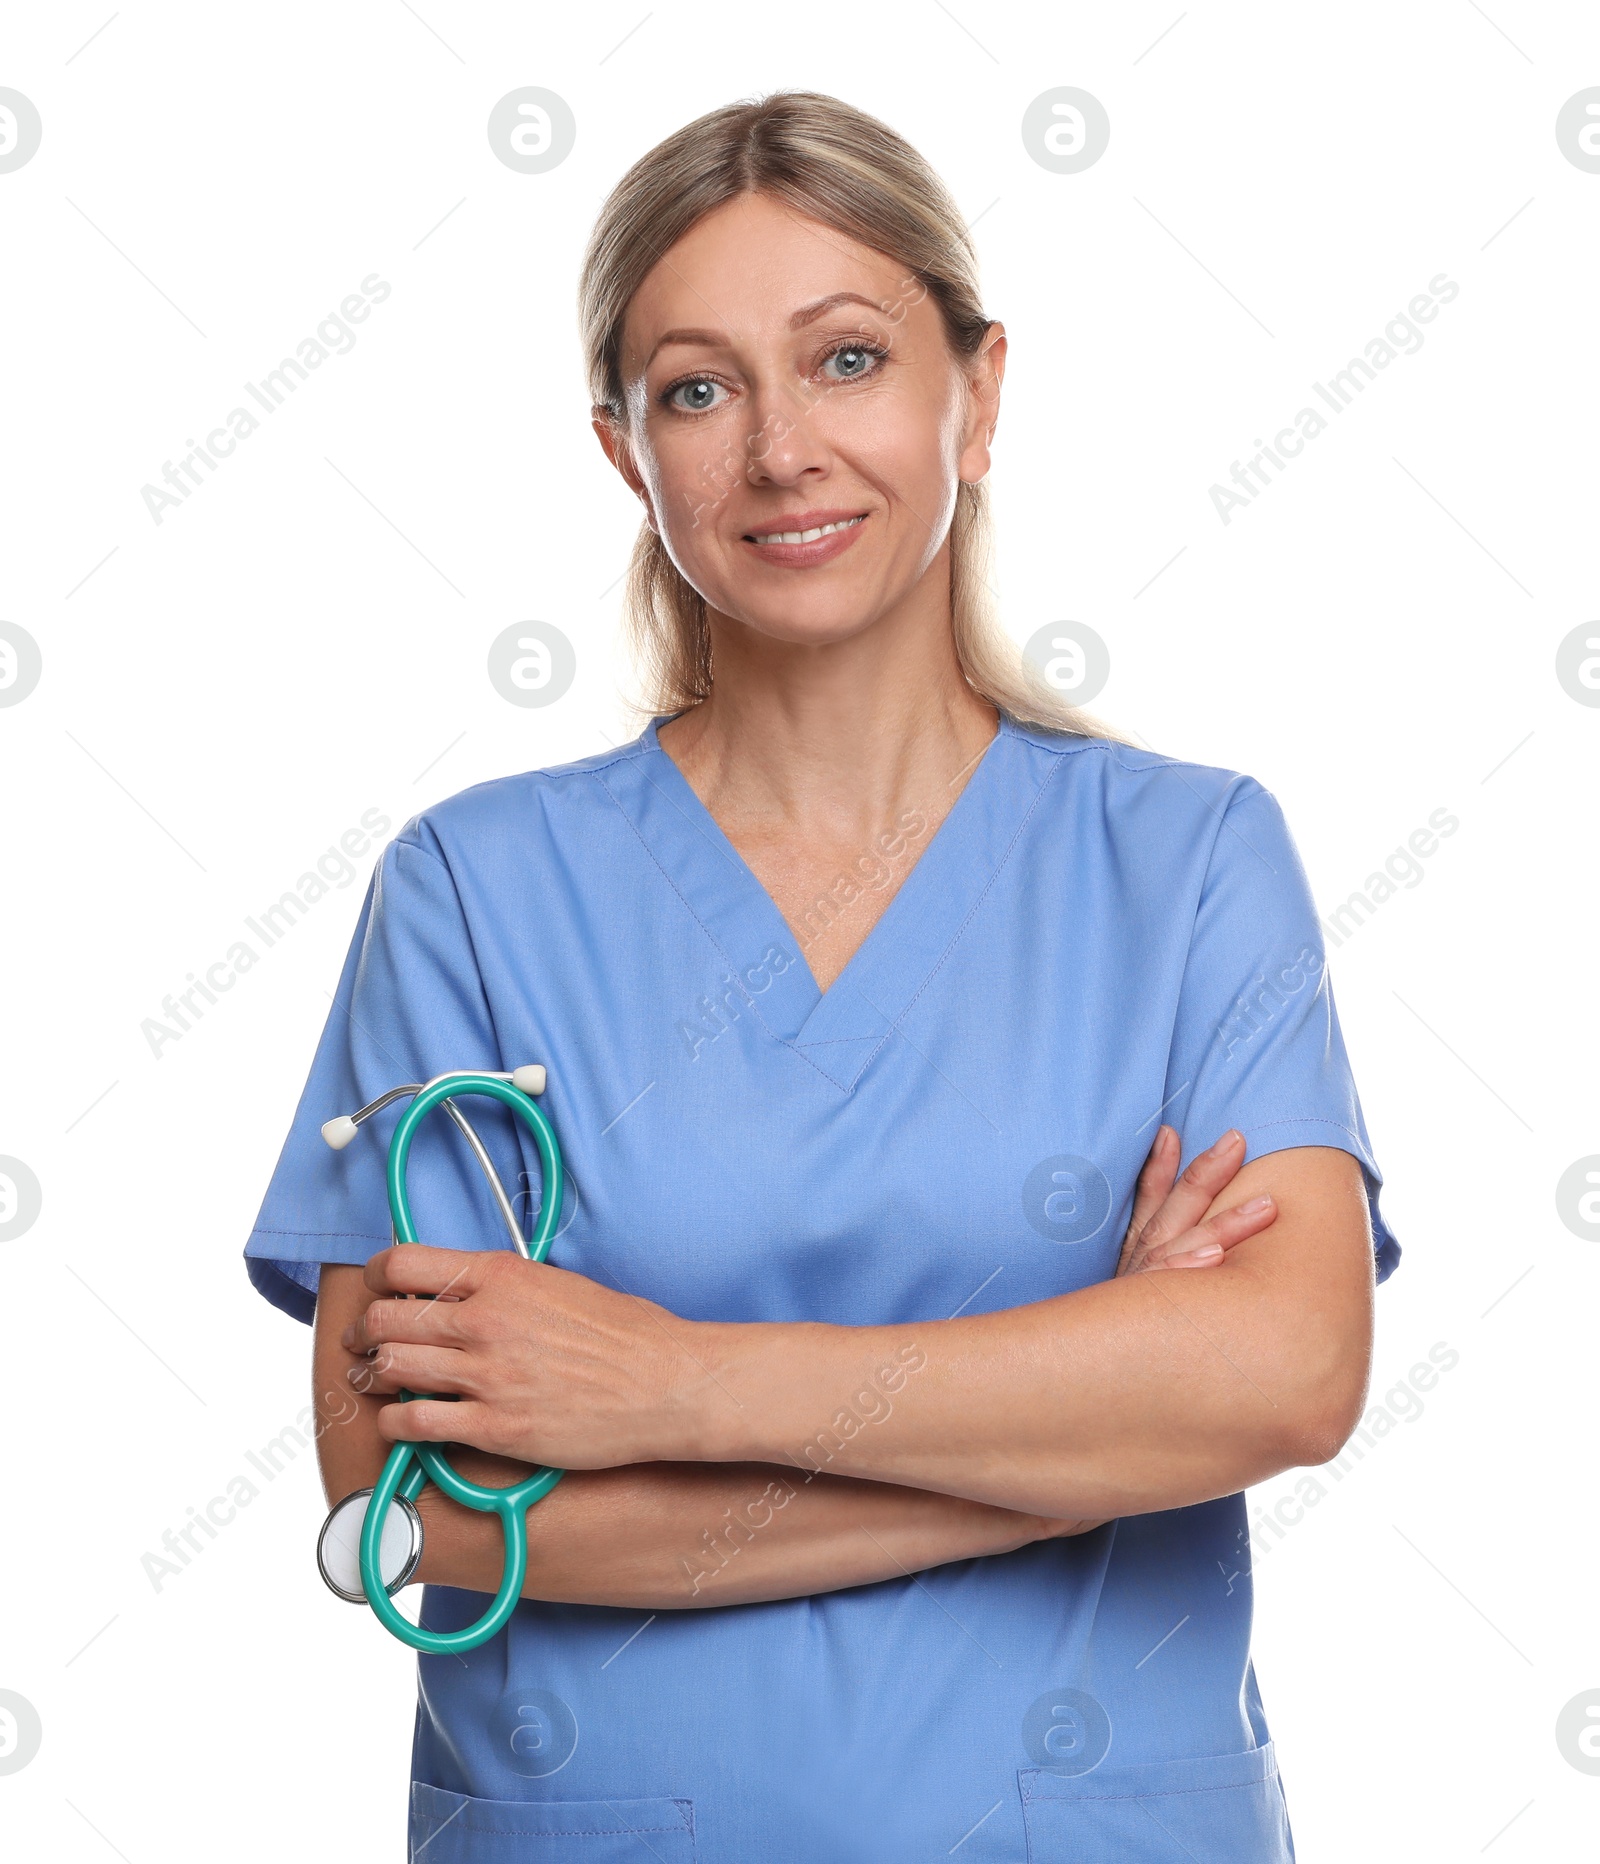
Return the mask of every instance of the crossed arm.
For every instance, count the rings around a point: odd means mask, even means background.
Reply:
[[[409,1245],[381,1252],[363,1268],[323,1266],[313,1354],[323,1477],[330,1501],[372,1482],[395,1439],[467,1444],[452,1460],[481,1482],[508,1482],[541,1461],[570,1472],[531,1514],[527,1597],[661,1610],[826,1592],[1079,1532],[1117,1516],[1190,1505],[1336,1454],[1359,1416],[1370,1362],[1373,1267],[1360,1165],[1336,1148],[1292,1148],[1241,1165],[1245,1142],[1230,1134],[1177,1177],[1178,1136],[1163,1126],[1144,1170],[1116,1279],[1044,1301],[975,1317],[887,1326],[695,1322],[552,1265]],[[421,1580],[492,1592],[501,1572],[498,1523],[446,1501],[430,1486],[421,1499],[426,1541]],[[400,1388],[454,1395],[455,1401],[394,1401]]]

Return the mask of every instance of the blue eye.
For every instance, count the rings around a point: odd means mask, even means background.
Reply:
[[[832,379],[838,380],[853,380],[869,375],[885,359],[887,352],[876,345],[860,342],[850,342],[831,352],[824,365],[839,363],[843,366],[843,372]]]
[[[711,398],[720,385],[708,378],[689,378],[674,385],[667,390],[663,399],[670,405],[691,413],[705,412],[718,404]]]
[[[824,358],[821,366],[828,379],[837,382],[863,380],[877,373],[888,359],[888,349],[869,341],[851,340],[836,345]],[[714,411],[724,405],[724,384],[709,375],[685,377],[661,390],[658,398],[663,406],[691,415]],[[832,369],[835,364],[840,365],[837,374]]]

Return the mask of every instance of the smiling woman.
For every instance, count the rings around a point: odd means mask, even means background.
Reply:
[[[949,192],[918,154],[877,120],[813,94],[792,93],[714,113],[658,146],[617,185],[588,248],[580,297],[586,364],[603,445],[631,424],[664,438],[662,412],[723,417],[687,423],[659,455],[672,481],[659,484],[631,563],[627,610],[656,712],[673,712],[709,694],[711,642],[706,592],[690,573],[686,535],[725,519],[728,500],[749,488],[750,469],[838,411],[830,386],[874,382],[875,393],[851,415],[859,429],[877,428],[878,446],[905,447],[907,511],[930,555],[948,550],[949,629],[960,669],[971,686],[1015,719],[1092,736],[1116,736],[1035,681],[999,626],[988,595],[990,525],[984,475],[1006,351],[1003,329],[982,310],[973,245]],[[728,290],[711,308],[660,255],[674,247],[723,261]],[[747,345],[759,336],[784,343],[784,375],[756,392],[738,377],[735,332]],[[985,434],[970,473],[951,471],[949,418],[970,385]],[[783,521],[785,534],[838,521],[866,523],[873,507],[809,510],[768,500],[751,521]],[[655,322],[649,356],[624,355],[626,332]],[[755,546],[752,556],[798,568],[832,559],[770,556]],[[769,593],[782,603],[800,592],[779,579]],[[763,232],[778,218],[789,237],[774,244]],[[815,283],[832,277],[836,287],[816,296]]]
[[[979,302],[971,243],[943,184],[887,126],[827,96],[784,92],[692,122],[634,165],[601,211],[579,294],[596,435],[644,517],[627,595],[653,716],[636,741],[565,766],[481,782],[410,820],[382,854],[296,1118],[246,1252],[262,1292],[315,1324],[315,1390],[359,1393],[359,1415],[318,1439],[330,1501],[373,1482],[391,1441],[450,1442],[462,1474],[509,1484],[543,1463],[568,1472],[532,1514],[522,1604],[472,1662],[425,1654],[413,1760],[412,1847],[434,1864],[656,1856],[709,1864],[1137,1858],[1148,1864],[1285,1864],[1293,1856],[1273,1748],[1251,1663],[1244,1487],[1337,1452],[1361,1412],[1375,1280],[1396,1262],[1304,873],[1275,799],[1250,777],[1134,749],[1036,688],[986,605],[984,480],[997,427],[1007,339]],[[495,1212],[467,1156],[426,1130],[410,1156],[423,1243],[386,1249],[382,1147],[328,1153],[320,1124],[402,1079],[534,1060],[549,1070],[545,1104],[581,1190],[543,1264],[494,1248]],[[502,1575],[497,1526],[424,1488],[423,1621],[444,1634],[476,1623]],[[1244,1044],[1219,1034],[1258,979],[1296,975]],[[502,1177],[537,1164],[494,1102],[480,1129]],[[817,912],[867,850],[884,855],[841,911]],[[682,1006],[700,1002],[715,1026],[686,1063]]]

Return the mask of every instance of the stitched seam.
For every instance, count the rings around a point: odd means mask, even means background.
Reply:
[[[636,1835],[648,1832],[681,1833],[694,1837],[693,1801],[675,1799],[671,1801],[678,1813],[678,1822],[667,1825],[641,1825],[633,1823],[623,1826],[533,1829],[480,1822],[474,1817],[471,1800],[441,1822],[436,1813],[418,1810],[418,1816],[435,1826],[428,1843],[454,1821],[460,1811],[466,1810],[467,1816],[461,1829],[488,1836],[508,1835],[527,1836],[535,1838],[580,1835]]]
[[[942,954],[916,991],[893,1019],[890,1027],[863,1061],[847,1091],[851,1091],[876,1056],[944,967],[982,907],[1047,793],[1049,785],[1062,766],[1058,761],[1050,770],[1002,856],[979,895]]]
[[[649,856],[691,916],[700,927],[719,955],[731,969],[738,970],[737,966],[726,951],[693,909],[661,862],[657,859],[653,851],[609,787],[602,782],[602,787],[606,788],[608,794]],[[752,1001],[747,1006],[750,1010],[754,1021],[762,1028],[773,1042],[787,1049],[808,1065],[823,1079],[843,1093],[850,1092],[850,1086],[839,1081],[829,1074],[808,1056],[797,1042],[782,1036],[766,1022]],[[712,851],[727,861],[727,857],[699,825],[686,816],[683,810],[653,781],[646,770],[645,776],[652,786],[696,834],[711,847]],[[813,1006],[813,1013],[820,1005],[822,999],[819,993],[818,1005]],[[742,863],[745,873],[749,874],[748,863]],[[755,876],[748,875],[753,881]]]
[[[573,779],[594,775],[617,764],[637,761],[645,755],[644,749],[621,747],[600,765],[582,769],[571,768],[548,770],[541,769],[513,774],[507,777],[487,779],[443,799],[429,808],[437,808],[477,789],[488,787],[492,784],[526,779],[536,783],[553,782],[558,779]],[[424,822],[431,833],[437,834],[428,809],[424,809],[411,818],[393,837],[393,842],[415,848],[429,855],[448,871],[448,864],[441,855],[426,845],[417,831]],[[405,830],[414,823],[418,827],[409,836]]]
[[[610,768],[619,763],[638,761],[648,754],[644,748],[618,747],[614,754],[599,764],[582,769],[570,768],[543,769],[527,773],[542,781],[598,775],[599,771]]]
[[[690,903],[655,853],[615,794],[598,774],[594,774],[648,858],[694,922],[700,928],[719,956],[729,968],[737,971],[738,967]],[[769,1038],[795,1054],[821,1078],[837,1088],[841,1085],[827,1074],[792,1042],[778,1034],[763,1018],[753,1000],[746,1004],[753,1020],[765,1031]]]
[[[1251,1130],[1262,1131],[1274,1126],[1305,1124],[1316,1124],[1329,1125],[1348,1133],[1353,1137],[1357,1137],[1353,1130],[1342,1123],[1326,1119],[1320,1116],[1293,1116],[1253,1125]]]
[[[1275,1769],[1256,1780],[1186,1788],[1175,1788],[1133,1793],[1111,1794],[1049,1795],[1024,1791],[1025,1803],[1061,1803],[1081,1805],[1115,1803],[1257,1788],[1271,1785],[1277,1773]]]
[[[681,1823],[669,1826],[638,1826],[590,1828],[553,1828],[546,1830],[500,1826],[481,1826],[469,1822],[461,1828],[484,1835],[512,1835],[536,1837],[582,1835],[636,1835],[646,1832],[685,1832],[689,1829]],[[442,1831],[445,1827],[441,1824],[437,1830]]]
[[[806,1048],[821,1046],[834,1042],[847,1042],[852,1043],[873,1042],[873,1037],[869,1034],[864,1036],[845,1038],[829,1038],[803,1044],[796,1040],[774,1036],[778,1041],[825,1079],[847,1096],[853,1093],[855,1085],[859,1082],[863,1074],[888,1040],[889,1035],[893,1033],[894,1026],[892,1023],[890,1029],[877,1039],[862,1061],[855,1075],[848,1081],[841,1081],[829,1073],[818,1063],[812,1060],[809,1054],[804,1052]],[[988,756],[993,750],[996,742],[1001,735],[1007,732],[1008,726],[1006,717],[1002,712],[1000,727],[996,734],[996,739],[991,741],[990,747],[986,747],[985,757],[980,761],[987,762]],[[819,993],[818,1004],[814,1006],[807,1020],[819,1010],[827,993]],[[1048,777],[1040,786],[1039,796],[1035,797],[1035,807],[1048,785],[1050,778]],[[965,921],[962,926],[951,941],[952,947],[965,929]],[[1000,870],[997,867],[985,887],[984,891],[986,895],[989,886]],[[1009,857],[1010,849],[1008,848],[1006,856],[1002,857],[1001,868]],[[931,972],[928,980],[924,980],[924,989],[933,974]],[[1027,814],[1032,815],[1032,806]],[[1050,774],[1052,778],[1054,774],[1054,767]],[[902,1010],[899,1014],[904,1015],[906,1010]],[[939,963],[943,963],[944,959],[942,956]],[[1018,835],[1022,832],[1019,826]],[[947,951],[943,956],[949,956]],[[1023,819],[1025,825],[1027,818]],[[909,1010],[909,1004],[905,1007]],[[977,910],[976,905],[973,910]]]
[[[1270,1133],[1275,1126],[1331,1126],[1336,1133],[1345,1133],[1345,1137],[1357,1147],[1354,1156],[1358,1165],[1364,1165],[1374,1176],[1378,1176],[1378,1164],[1354,1127],[1345,1125],[1341,1120],[1325,1120],[1314,1113],[1304,1113],[1294,1120],[1264,1120],[1256,1126],[1248,1126],[1247,1133]]]
[[[1098,751],[1110,759],[1120,774],[1130,776],[1141,776],[1165,769],[1191,769],[1214,772],[1223,767],[1203,764],[1196,760],[1180,759],[1151,751],[1141,751],[1140,747],[1096,739],[1073,744],[1040,744],[1033,738],[1020,731],[1016,734],[1033,748],[1044,751],[1057,758]],[[1121,763],[1121,754],[1124,750],[1151,757],[1155,762],[1145,769],[1137,769]],[[1248,773],[1232,773],[1237,777]]]
[[[1268,1132],[1275,1127],[1309,1125],[1327,1126],[1336,1132],[1343,1133],[1353,1142],[1355,1149],[1353,1155],[1362,1166],[1376,1177],[1381,1176],[1368,1148],[1364,1145],[1358,1133],[1344,1124],[1314,1116],[1299,1116],[1249,1126],[1248,1131],[1254,1133]]]
[[[382,1233],[351,1231],[333,1231],[302,1229],[258,1227],[252,1231],[250,1235],[272,1235],[322,1237],[349,1237],[363,1240],[382,1239]]]
[[[750,873],[748,864],[722,833],[720,840],[699,823],[645,768],[641,772],[645,780],[684,823],[725,864],[740,872]],[[713,819],[713,828],[720,828]]]
[[[449,884],[457,921],[471,957],[474,976],[477,984],[477,998],[488,1030],[493,1051],[503,1062],[504,1051],[493,1008],[489,1001],[472,925],[465,910],[458,881],[447,860],[440,856],[435,856],[444,870]]]

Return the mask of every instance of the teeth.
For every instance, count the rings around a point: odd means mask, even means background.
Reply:
[[[794,531],[753,536],[752,541],[759,545],[777,543],[790,544],[810,542],[823,536],[847,529],[863,521],[863,517],[859,516],[803,531]]]

